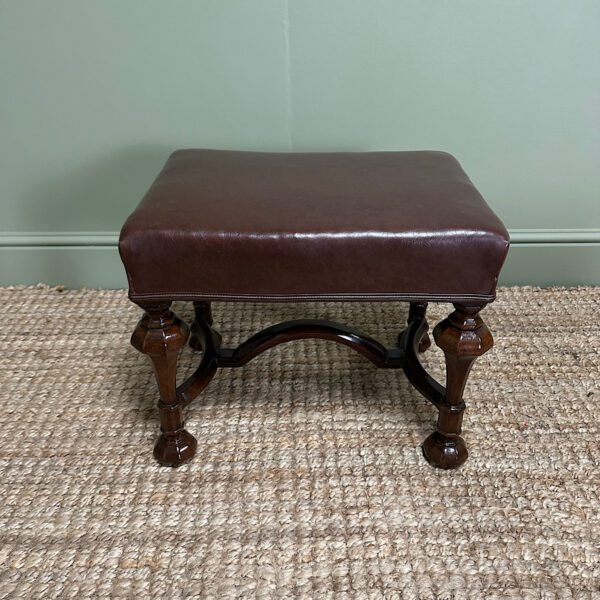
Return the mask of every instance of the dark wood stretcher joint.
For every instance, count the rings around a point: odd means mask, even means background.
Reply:
[[[461,434],[462,415],[466,406],[461,397],[474,359],[492,347],[492,336],[478,315],[479,307],[455,306],[455,311],[434,329],[434,339],[446,354],[447,378],[445,387],[428,374],[418,358],[431,344],[426,317],[427,303],[411,303],[407,327],[398,335],[398,347],[387,347],[371,337],[349,326],[326,320],[305,319],[282,322],[260,331],[235,348],[221,347],[221,335],[214,329],[210,302],[194,302],[195,318],[191,328],[190,346],[203,354],[196,370],[179,386],[175,385],[176,357],[189,335],[188,327],[171,312],[168,303],[142,305],[146,312],[133,334],[132,343],[137,349],[149,355],[154,364],[161,394],[159,409],[161,417],[161,434],[155,449],[155,456],[162,465],[177,466],[193,457],[197,441],[184,429],[183,410],[210,383],[218,368],[240,368],[260,354],[280,344],[302,339],[323,339],[348,346],[369,360],[378,368],[402,369],[413,386],[439,410],[437,430],[428,437],[423,446],[425,457],[438,468],[457,468],[467,459],[467,450]]]

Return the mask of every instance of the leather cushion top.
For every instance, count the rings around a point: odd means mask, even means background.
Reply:
[[[240,300],[357,299],[444,300],[470,303],[494,300],[497,278],[509,246],[507,230],[476,189],[454,157],[446,153],[429,151],[354,153],[266,153],[206,150],[180,150],[173,154],[121,231],[119,248],[129,279],[131,299],[223,299]]]

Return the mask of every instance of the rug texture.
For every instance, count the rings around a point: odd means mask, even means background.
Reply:
[[[195,461],[176,470],[157,466],[151,454],[157,432],[156,389],[150,362],[128,344],[140,312],[121,291],[64,291],[40,286],[0,289],[4,318],[0,364],[0,598],[379,598],[434,599],[491,598],[600,598],[600,288],[555,289],[505,288],[483,314],[496,339],[495,349],[477,361],[467,388],[464,436],[471,452],[468,462],[457,472],[436,471],[423,460],[420,444],[434,426],[436,411],[410,387],[401,371],[377,369],[346,347],[323,341],[299,341],[270,350],[242,369],[222,370],[188,410],[187,428],[199,441]],[[397,303],[361,304],[215,304],[215,324],[230,346],[261,328],[287,318],[318,317],[349,323],[392,345],[407,316],[407,306]],[[423,357],[430,371],[443,381],[443,354],[433,346]],[[181,377],[192,370],[200,356],[186,348],[181,359]],[[430,325],[444,317],[451,307],[430,304]],[[176,302],[176,313],[191,322],[190,306]]]

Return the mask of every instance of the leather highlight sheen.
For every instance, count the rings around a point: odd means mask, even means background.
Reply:
[[[134,300],[156,299],[282,301],[317,300],[367,300],[446,301],[479,304],[494,300],[497,279],[510,244],[507,230],[476,189],[453,156],[440,152],[304,153],[266,153],[206,150],[180,150],[173,154],[135,211],[129,216],[121,232],[119,247],[130,285],[130,297]]]

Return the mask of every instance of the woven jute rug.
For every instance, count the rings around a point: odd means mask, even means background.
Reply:
[[[600,598],[600,288],[557,289],[505,288],[483,314],[495,336],[496,348],[477,362],[466,390],[465,435],[471,457],[458,472],[435,471],[421,456],[420,444],[434,426],[435,410],[411,388],[400,371],[379,370],[347,348],[324,341],[301,341],[274,348],[242,369],[223,370],[188,410],[187,429],[199,439],[195,461],[176,470],[158,467],[151,454],[158,428],[155,384],[150,363],[129,345],[129,337],[140,314],[122,291],[64,291],[42,287],[0,289],[4,317],[0,361],[0,598],[395,598],[418,599],[500,598]],[[392,345],[406,318],[407,306],[397,303],[363,304],[215,304],[215,323],[230,344],[269,324],[290,318],[319,317],[350,323]],[[434,347],[423,356],[430,370],[441,379],[443,354]],[[181,376],[192,369],[199,357],[187,348],[182,358]],[[449,313],[448,305],[430,305],[430,324]],[[191,321],[190,307],[179,302],[173,306],[180,316]]]

